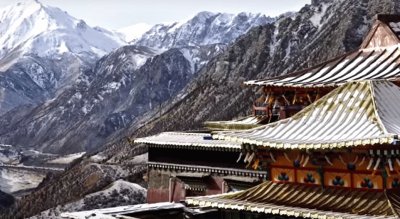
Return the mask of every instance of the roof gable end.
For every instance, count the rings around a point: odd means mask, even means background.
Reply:
[[[385,47],[400,44],[400,15],[394,15],[380,14],[375,17],[376,21],[364,40],[361,46],[362,49],[370,48]]]

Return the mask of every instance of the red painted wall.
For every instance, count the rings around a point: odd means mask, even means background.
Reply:
[[[173,178],[170,172],[155,170],[149,170],[149,186],[147,194],[147,199],[148,203],[166,202],[170,201],[179,202],[186,198],[186,191],[184,188],[184,183],[177,178]],[[224,180],[221,176],[213,176],[206,179],[207,188],[203,195],[210,195],[221,194],[222,192]],[[170,193],[172,197],[172,200],[170,200]],[[169,179],[172,177],[172,180]],[[171,188],[171,194],[170,190]]]

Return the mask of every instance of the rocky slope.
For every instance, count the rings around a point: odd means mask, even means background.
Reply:
[[[318,0],[303,8],[296,14],[279,18],[275,23],[252,29],[246,36],[242,37],[199,72],[199,77],[186,87],[180,96],[184,96],[185,98],[178,98],[164,107],[166,113],[157,117],[138,130],[133,125],[127,135],[133,132],[133,136],[146,135],[167,130],[177,130],[196,129],[201,127],[202,122],[209,120],[231,119],[236,116],[249,114],[251,107],[254,91],[240,85],[245,80],[269,77],[308,67],[357,48],[361,43],[364,36],[374,21],[373,17],[378,13],[400,13],[398,1],[391,0],[380,1],[374,0],[356,1],[336,0],[330,1]]]
[[[39,214],[38,218],[53,218],[61,212],[70,209],[84,209],[88,210],[113,205],[117,205],[122,200],[126,203],[137,203],[143,201],[143,196],[138,195],[137,191],[133,191],[131,184],[125,182],[123,188],[116,195],[111,197],[102,195],[106,191],[110,192],[109,188],[115,188],[115,181],[122,179],[127,182],[132,182],[143,186],[147,186],[143,180],[143,174],[145,170],[145,163],[146,158],[142,156],[147,150],[143,147],[130,147],[118,154],[113,154],[111,148],[95,155],[85,155],[85,157],[74,161],[63,174],[49,174],[36,190],[26,196],[22,197],[14,207],[6,210],[11,213],[4,213],[0,216],[6,217],[8,215],[18,218],[24,218]],[[134,200],[126,200],[124,196],[135,196]],[[93,197],[101,197],[105,199],[104,201],[100,200],[93,201]],[[121,191],[127,189],[132,191],[128,193]],[[90,201],[85,204],[85,200]]]
[[[97,149],[111,134],[132,124],[145,113],[154,109],[158,109],[160,104],[173,97],[192,79],[198,69],[206,63],[213,56],[221,50],[220,44],[200,47],[190,47],[179,49],[171,49],[150,59],[138,69],[138,55],[140,62],[147,60],[141,56],[150,57],[154,55],[153,51],[145,47],[129,46],[123,47],[102,58],[94,70],[85,72],[79,83],[68,89],[53,100],[36,108],[19,120],[12,119],[12,112],[0,118],[4,125],[1,131],[0,141],[53,153],[71,153],[81,151],[92,151]]]
[[[11,207],[14,203],[15,205],[15,198],[11,195],[8,194],[1,191],[0,192],[0,215],[3,212],[7,214],[10,212],[10,205]]]
[[[83,21],[72,17],[62,10],[45,5],[35,0],[19,1],[11,6],[0,9],[0,53],[0,70],[1,74],[0,81],[0,115],[18,106],[28,104],[35,105],[55,96],[60,91],[74,82],[83,69],[89,68],[99,57],[124,44],[124,42],[110,32],[100,28],[92,28]]]
[[[143,40],[133,45],[122,47],[105,56],[96,63],[96,67],[85,71],[79,75],[76,83],[53,99],[33,109],[24,109],[11,111],[0,118],[3,125],[0,129],[0,142],[6,143],[25,148],[34,148],[42,151],[54,153],[69,153],[99,150],[104,143],[110,141],[126,129],[143,120],[143,115],[150,111],[157,113],[161,110],[160,105],[174,97],[196,76],[198,71],[214,57],[225,49],[228,43],[232,42],[235,37],[246,32],[251,27],[272,21],[264,16],[247,14],[243,13],[236,16],[225,14],[216,14],[203,12],[197,15],[172,33],[179,34],[179,44],[169,44],[161,49],[152,43],[149,30],[144,36],[148,41]],[[154,37],[166,42],[171,36],[160,34]],[[209,31],[204,25],[209,25],[210,19],[213,20],[212,27]],[[189,34],[195,30],[201,31],[196,35]],[[157,49],[149,49],[153,46]]]
[[[100,191],[87,195],[81,199],[77,201],[64,205],[60,205],[55,208],[50,209],[40,213],[32,218],[40,218],[59,217],[61,213],[66,212],[82,211],[87,210],[91,210],[101,208],[115,207],[123,205],[130,205],[141,204],[146,202],[146,189],[137,184],[128,182],[123,180],[117,180],[109,185],[104,189]]]
[[[228,44],[252,28],[256,26],[262,25],[273,22],[274,18],[267,17],[261,14],[241,13],[237,14],[201,12],[186,22],[177,22],[170,24],[160,24],[156,25],[146,32],[139,38],[132,41],[133,44],[164,50],[177,47],[196,46],[208,45],[217,43]]]

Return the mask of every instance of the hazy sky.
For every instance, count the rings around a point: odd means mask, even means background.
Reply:
[[[287,11],[296,11],[306,4],[311,2],[311,0],[41,0],[43,3],[61,8],[73,16],[85,20],[90,26],[100,26],[112,29],[116,29],[138,23],[143,23],[154,24],[158,23],[184,20],[189,18],[201,11],[226,12],[232,13],[245,12],[263,13],[268,15],[275,16]],[[0,0],[0,8],[10,4],[15,4],[18,0]]]

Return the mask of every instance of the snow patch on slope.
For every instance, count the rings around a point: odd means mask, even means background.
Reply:
[[[35,171],[26,170],[9,168],[1,168],[0,171],[0,190],[7,193],[12,193],[17,192],[23,190],[36,188],[42,181],[46,174]]]
[[[130,42],[135,40],[139,38],[140,37],[152,27],[152,25],[145,23],[139,23],[131,26],[125,27],[117,30],[117,32],[122,34],[126,42]]]
[[[53,164],[68,164],[77,159],[82,157],[86,152],[81,152],[83,153],[77,153],[66,155],[62,157],[61,157],[48,161],[48,163]]]
[[[111,208],[98,209],[89,211],[73,212],[67,212],[60,215],[63,217],[77,219],[99,219],[99,218],[103,219],[114,218],[112,219],[123,217],[124,215],[141,212],[148,212],[166,210],[181,209],[185,207],[183,204],[179,203],[161,202],[162,203],[142,204],[127,206],[122,206]]]
[[[317,10],[316,8],[317,12],[310,18],[310,20],[315,27],[319,27],[322,26],[323,23],[322,20],[325,15],[330,4],[326,3],[322,3],[322,4]]]
[[[101,191],[97,192],[87,195],[83,198],[77,201],[69,203],[63,206],[59,205],[55,208],[50,209],[43,212],[39,215],[34,216],[33,218],[53,218],[60,215],[64,212],[70,212],[86,210],[102,208],[107,207],[114,207],[122,205],[137,204],[144,203],[146,199],[147,190],[139,185],[134,183],[129,182],[122,180],[117,180],[108,187]]]
[[[172,48],[178,48],[188,46],[197,46],[215,44],[219,43],[228,44],[255,26],[262,25],[275,21],[275,19],[261,14],[242,13],[236,14],[205,12],[200,12],[193,18],[184,22],[177,22],[170,24],[158,24],[154,26],[133,43],[139,45],[157,49],[166,50]]]
[[[132,192],[137,192],[144,196],[145,197],[147,193],[147,190],[139,185],[134,183],[129,182],[122,180],[118,180],[114,182],[113,182],[111,186],[99,192],[93,193],[85,197],[92,197],[102,195],[107,197],[108,196],[109,196],[116,191],[116,192],[120,192],[125,189],[127,189],[131,191]]]

